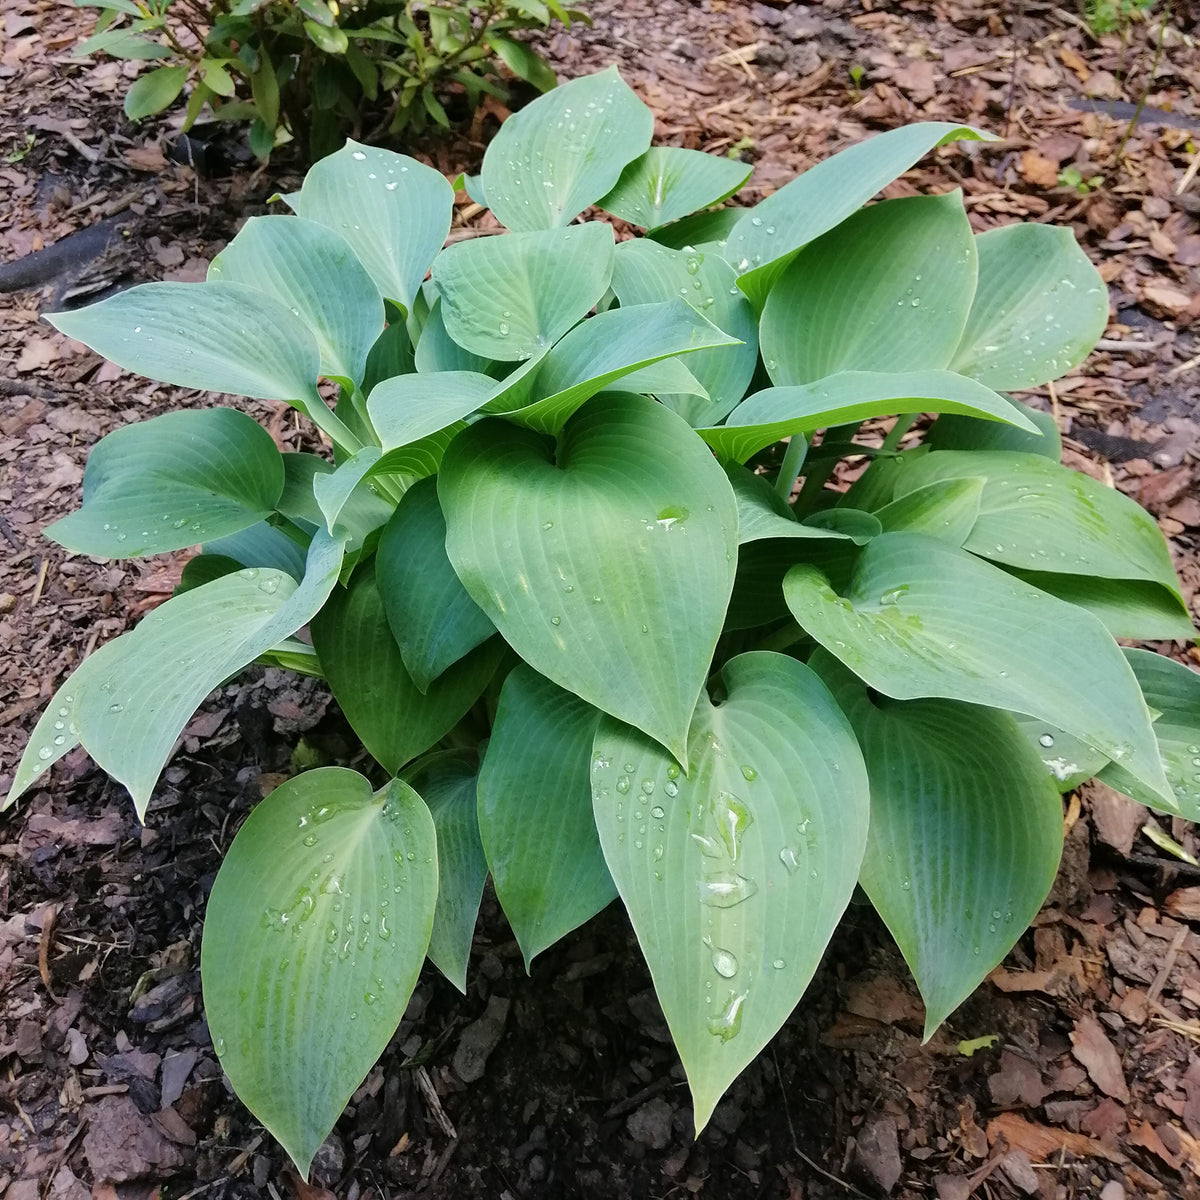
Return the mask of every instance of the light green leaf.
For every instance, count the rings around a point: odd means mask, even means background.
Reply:
[[[487,35],[486,40],[504,64],[519,78],[531,84],[543,93],[557,86],[557,76],[540,55],[528,44],[497,35]]]
[[[432,816],[437,837],[438,889],[434,920],[427,953],[429,958],[456,988],[465,995],[468,961],[488,868],[480,838],[476,798],[477,768],[455,753],[436,758],[413,775],[409,782],[418,789]]]
[[[130,632],[119,636],[82,664],[55,694],[23,755],[7,802],[11,803],[52,761],[80,743],[100,767],[130,790],[139,818],[143,818],[156,782],[184,726],[207,695],[235,673],[307,623],[333,589],[342,561],[343,543],[318,532],[310,546],[305,577],[299,585],[284,571],[248,568],[170,598]]]
[[[479,777],[478,798],[479,827],[497,895],[522,950],[527,970],[537,955],[605,907],[617,894],[603,858],[591,808],[589,777],[593,740],[601,715],[598,710],[521,664],[505,679],[490,740]]]
[[[496,669],[500,651],[498,644],[485,645],[450,668],[422,694],[408,673],[391,632],[373,570],[359,570],[347,588],[337,588],[311,623],[313,644],[338,704],[366,748],[390,774],[435,744],[452,729],[476,701]]]
[[[355,387],[362,385],[368,354],[383,330],[383,302],[379,290],[346,240],[324,225],[297,217],[265,216],[251,218],[210,264],[207,278],[242,283],[275,297],[302,319],[316,338],[320,350],[322,374]]]
[[[768,388],[751,395],[731,412],[723,425],[696,431],[724,458],[741,463],[781,438],[798,433],[807,435],[819,429],[902,412],[927,411],[968,413],[1033,429],[1037,428],[1003,397],[976,382],[948,371],[937,370],[897,371],[843,371],[807,385]]]
[[[927,432],[923,444],[931,449],[955,450],[1015,451],[1042,455],[1056,463],[1060,461],[1062,453],[1062,439],[1053,416],[1009,396],[1005,396],[1015,409],[1029,419],[1040,431],[1040,437],[1018,426],[956,414],[943,413]]]
[[[438,499],[436,480],[423,478],[406,492],[381,537],[375,558],[376,581],[391,631],[398,645],[406,669],[419,690],[425,693],[436,678],[496,632],[494,624],[465,591],[445,553],[446,525]]]
[[[396,779],[373,796],[369,782],[355,771],[333,767],[310,771],[282,785],[256,807],[237,834],[217,874],[207,905],[201,963],[206,1016],[221,1065],[241,1100],[283,1146],[302,1175],[349,1100],[395,1032],[416,983],[432,926],[439,876],[433,820],[418,794]]]
[[[1032,587],[942,540],[898,531],[874,538],[860,552],[846,597],[839,597],[817,569],[795,566],[785,578],[785,596],[795,618],[806,631],[871,687],[896,699],[939,697],[1011,710],[1052,721],[1122,765],[1169,803],[1171,793],[1159,762],[1147,708],[1119,648],[1097,619]]]
[[[976,238],[979,264],[978,286],[964,333],[953,359],[953,368],[998,389],[1017,390],[1036,386],[1059,377],[1084,360],[1103,333],[1108,319],[1108,294],[1102,278],[1077,243],[1071,228],[1031,223],[1011,225],[983,233]]]
[[[722,202],[743,186],[754,168],[729,158],[677,147],[652,147],[625,167],[613,189],[597,202],[601,208],[633,224],[652,229]]]
[[[310,41],[326,54],[336,56],[345,55],[350,41],[346,32],[337,26],[328,28],[312,20],[305,20],[302,25]]]
[[[857,143],[812,167],[747,212],[729,234],[726,256],[740,274],[739,285],[759,309],[793,253],[840,224],[886,185],[905,172],[934,147],[956,140],[994,140],[991,135],[967,126],[932,122],[903,126]]]
[[[635,725],[682,754],[691,713],[708,669],[733,579],[737,528],[736,504],[724,473],[682,420],[651,400],[623,395],[603,395],[588,402],[570,419],[557,441],[497,420],[482,421],[460,434],[448,449],[439,476],[439,497],[447,520],[447,553],[466,589],[517,652],[536,670],[595,706]]]
[[[236,532],[264,519],[276,506],[284,484],[283,461],[269,434],[248,416],[230,408],[175,412],[122,428],[103,438],[91,451],[84,474],[82,508],[46,528],[48,537],[74,552],[100,557],[133,557],[176,550]]]
[[[502,224],[515,232],[550,229],[568,224],[582,211],[605,195],[616,184],[624,166],[648,149],[653,132],[653,115],[612,68],[560,85],[505,120],[484,155],[481,177],[490,207]]]
[[[434,262],[432,276],[441,298],[441,317],[452,340],[467,350],[486,359],[514,361],[532,358],[547,349],[590,311],[608,288],[612,272],[613,229],[596,221],[567,229],[474,239],[450,245]]]
[[[1160,796],[1132,774],[1127,762],[1113,762],[1099,772],[1099,778],[1111,786],[1160,811],[1177,812],[1192,822],[1200,819],[1200,673],[1162,655],[1138,649],[1126,649],[1124,653],[1136,676],[1147,704],[1159,714],[1153,728],[1162,762],[1173,793],[1173,805],[1165,805]]]
[[[104,30],[84,40],[73,50],[73,56],[81,57],[102,52],[117,58],[135,60],[155,60],[169,57],[172,51],[164,44],[141,36],[123,27]]]
[[[827,690],[807,667],[782,655],[758,652],[735,657],[722,668],[719,704],[702,694],[689,732],[687,777],[659,745],[614,720],[604,718],[596,734],[592,774],[593,809],[606,861],[629,913],[692,1091],[696,1129],[702,1131],[721,1095],[778,1030],[801,998],[853,890],[867,840],[868,782],[855,736]]]
[[[384,296],[410,310],[416,293],[450,229],[454,192],[441,173],[407,156],[348,140],[342,149],[318,161],[306,174],[301,190],[285,198],[298,215],[328,226],[348,241]]]
[[[1036,571],[1116,579],[1139,579],[1163,585],[1178,596],[1179,588],[1166,542],[1153,517],[1123,493],[1041,456],[1009,452],[939,451],[909,461],[897,477],[897,497],[934,482],[974,477],[983,480],[980,515],[964,548],[996,562]]]
[[[740,545],[767,539],[792,538],[843,539],[850,536],[846,533],[799,522],[787,502],[779,496],[766,478],[736,464],[728,464],[725,469],[734,491],[738,509]]]
[[[661,400],[693,425],[715,425],[744,397],[758,362],[758,322],[752,306],[736,286],[734,270],[716,254],[672,250],[645,239],[633,239],[617,245],[611,287],[623,306],[644,305],[682,296],[716,326],[744,344],[697,351],[689,356],[687,366],[707,392],[710,399],[697,401],[685,395],[659,395]]]
[[[926,1040],[1006,955],[1035,918],[1054,881],[1062,849],[1062,814],[1060,794],[1010,714],[949,700],[871,701],[862,685],[831,656],[820,650],[810,664],[828,684],[854,727],[870,780],[870,828],[860,882],[891,932],[916,979],[926,1006]]]
[[[976,272],[974,240],[959,193],[884,201],[856,213],[804,249],[783,273],[766,300],[760,328],[761,355],[772,381],[777,385],[809,384],[840,371],[910,372],[947,368],[960,340],[975,289]]]
[[[344,511],[364,480],[379,463],[381,456],[379,447],[367,446],[340,464],[332,472],[316,474],[313,479],[313,494],[323,518],[326,529],[332,534]],[[348,532],[353,533],[352,523],[346,525]],[[380,511],[380,516],[386,520],[385,514]]]
[[[708,348],[732,346],[736,342],[678,297],[665,302],[609,309],[575,326],[548,352],[534,383],[535,402],[508,414],[511,420],[544,433],[556,433],[584,402],[622,378],[662,360]],[[652,381],[643,376],[642,387]],[[666,386],[676,386],[671,378]]]
[[[183,65],[160,67],[139,76],[127,91],[124,102],[124,113],[132,120],[138,120],[162,111],[175,101],[181,92],[188,75],[188,66]]]
[[[371,391],[367,404],[368,414],[385,451],[403,447],[435,433],[478,409],[496,394],[497,382],[488,376],[469,371],[446,371],[403,375],[382,381]]]
[[[905,530],[940,538],[960,547],[969,537],[979,517],[983,480],[975,478],[941,480],[908,492],[876,511],[875,515],[885,531]]]

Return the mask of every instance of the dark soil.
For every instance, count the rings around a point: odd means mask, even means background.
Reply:
[[[191,724],[140,827],[124,794],[76,751],[0,828],[0,1192],[10,1197],[408,1197],[845,1197],[1194,1197],[1200,1184],[1200,871],[1166,856],[1139,832],[1149,815],[1104,788],[1070,800],[1063,872],[1046,908],[1002,969],[922,1048],[920,1003],[897,952],[869,908],[852,905],[803,1003],[694,1140],[685,1081],[623,911],[617,904],[536,961],[530,979],[494,898],[486,895],[465,998],[428,968],[392,1045],[362,1085],[304,1185],[224,1083],[204,1023],[197,964],[204,902],[223,852],[251,805],[294,771],[295,756],[341,761],[354,750],[347,727],[319,685],[258,669],[214,695]],[[1091,38],[1069,4],[826,0],[823,4],[591,0],[595,29],[554,35],[548,47],[566,77],[614,62],[657,113],[659,140],[753,159],[752,201],[858,136],[916,118],[968,120],[1008,134],[996,148],[941,151],[887,193],[961,186],[977,229],[1021,218],[1071,223],[1111,286],[1115,316],[1100,350],[1081,370],[1027,398],[1056,413],[1067,439],[1067,461],[1146,503],[1170,539],[1193,610],[1200,585],[1200,338],[1200,183],[1194,181],[1200,62],[1186,3],[1177,3],[1152,81],[1158,23],[1135,22],[1126,37]],[[207,148],[209,174],[172,161],[173,122],[132,127],[120,112],[124,67],[69,58],[90,16],[46,0],[0,0],[0,287],[22,285],[0,302],[0,791],[44,702],[77,661],[169,595],[187,554],[113,565],[70,556],[40,537],[41,526],[75,506],[87,449],[111,428],[209,398],[132,378],[39,323],[39,314],[145,278],[194,279],[242,221],[296,181],[299,165],[282,156],[258,174],[224,133]],[[503,109],[494,106],[452,139],[406,147],[450,175],[475,167]],[[237,400],[290,449],[309,436],[281,407]],[[1148,109],[1121,149],[1130,108],[1145,92]],[[102,250],[67,238],[105,222]],[[1162,823],[1191,852],[1200,849],[1190,825]],[[457,224],[489,221],[460,195]],[[1099,182],[1084,194],[1059,179],[1065,170]]]

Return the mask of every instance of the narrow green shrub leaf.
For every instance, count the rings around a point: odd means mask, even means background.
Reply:
[[[469,371],[447,371],[431,374],[407,374],[384,380],[373,389],[367,401],[368,414],[385,451],[408,445],[442,429],[479,408],[496,394],[496,381],[487,376]]]
[[[592,222],[567,229],[473,239],[451,245],[434,261],[432,277],[441,299],[441,318],[450,337],[463,348],[488,360],[515,361],[531,358],[548,348],[589,312],[608,288],[612,272],[613,232],[608,225]]]
[[[284,486],[283,461],[269,434],[248,416],[231,408],[168,413],[118,430],[105,437],[91,450],[83,478],[83,508],[48,526],[46,535],[74,552],[100,557],[133,557],[176,550],[233,533],[261,521],[274,509]]]
[[[681,296],[717,327],[742,343],[697,351],[688,357],[687,366],[708,393],[708,400],[696,400],[684,395],[659,395],[661,400],[693,425],[715,425],[745,396],[758,360],[758,322],[749,300],[735,287],[736,276],[731,267],[716,254],[673,250],[642,238],[619,243],[615,252],[612,288],[622,306],[652,304]]]
[[[284,198],[297,214],[331,228],[348,241],[384,297],[410,310],[421,283],[450,230],[454,192],[441,173],[410,157],[348,140],[342,149],[319,160],[306,174],[301,190]]]
[[[398,646],[406,669],[419,691],[426,692],[433,680],[496,632],[494,624],[465,591],[445,552],[446,525],[438,499],[436,480],[423,478],[405,493],[381,536],[375,558],[376,581],[390,628]]]
[[[884,187],[906,171],[934,147],[956,140],[995,140],[989,135],[968,126],[932,122],[910,124],[878,135],[854,145],[815,165],[743,215],[728,236],[726,256],[740,274],[739,285],[759,309],[790,255],[841,223]]]
[[[83,663],[57,691],[24,754],[10,796],[10,803],[72,738],[86,749],[99,766],[129,789],[140,819],[144,816],[153,788],[181,731],[205,697],[221,683],[308,622],[332,590],[342,561],[343,543],[318,532],[310,546],[305,577],[299,585],[286,573],[269,569],[246,569],[170,598],[129,633],[123,634]],[[41,740],[43,722],[48,724],[49,740]],[[64,730],[53,727],[56,720],[65,722]]]
[[[994,561],[1029,570],[1114,579],[1139,579],[1160,584],[1178,594],[1179,587],[1165,538],[1151,515],[1117,490],[1038,455],[1004,452],[938,451],[910,461],[897,478],[897,496],[933,482],[974,477],[983,481],[980,515],[964,548]]]
[[[1120,761],[1109,764],[1099,772],[1099,778],[1118,790],[1160,811],[1177,812],[1189,820],[1200,820],[1200,673],[1162,655],[1138,649],[1126,649],[1124,653],[1136,676],[1147,704],[1159,714],[1153,728],[1162,762],[1173,793],[1173,805],[1164,805],[1160,796],[1131,773],[1127,762]]]
[[[463,717],[482,692],[497,667],[500,647],[495,644],[484,646],[449,669],[422,694],[407,671],[388,622],[373,570],[359,570],[346,588],[337,588],[311,623],[313,644],[338,704],[366,748],[385,769],[393,774],[408,762],[437,743]]]
[[[221,1065],[240,1098],[284,1148],[305,1178],[312,1158],[398,1026],[419,975],[433,919],[439,879],[433,821],[419,795],[396,779],[374,796],[368,781],[353,770],[331,767],[310,771],[282,785],[255,808],[232,842],[214,882],[206,910],[201,965],[206,1016]]]
[[[1035,918],[1054,881],[1062,849],[1062,812],[1059,792],[1009,713],[948,700],[870,701],[863,686],[829,655],[820,650],[810,664],[828,683],[854,727],[870,780],[870,826],[860,883],[892,933],[916,979],[926,1006],[925,1040],[1006,956]]]
[[[617,895],[602,854],[592,812],[589,779],[593,739],[601,716],[600,711],[521,664],[506,677],[478,783],[478,823],[497,896],[522,950],[527,970],[537,955],[605,907]]]
[[[381,293],[345,238],[323,224],[297,217],[253,216],[210,264],[207,278],[245,284],[274,297],[302,319],[316,338],[321,356],[321,373],[356,387],[362,385],[368,355],[383,329],[384,310]]]
[[[540,55],[528,44],[509,38],[489,34],[485,39],[501,60],[513,73],[516,77],[530,83],[543,93],[557,86],[557,78],[554,72]]]
[[[587,402],[567,424],[557,441],[497,420],[482,421],[462,433],[449,447],[439,475],[439,497],[447,520],[447,553],[467,591],[526,662],[567,690],[639,728],[682,755],[691,714],[708,669],[733,580],[737,529],[736,504],[724,473],[682,420],[652,401],[624,395],[604,395]]]
[[[597,202],[601,208],[633,224],[652,229],[722,202],[742,187],[752,172],[752,166],[729,158],[677,147],[652,147],[625,167],[613,189]]]
[[[489,205],[502,224],[517,233],[565,226],[614,187],[625,165],[648,149],[653,132],[653,114],[620,78],[615,66],[599,73],[582,77],[553,89],[507,119],[487,148],[480,174]]]
[[[567,333],[547,354],[534,383],[536,401],[509,414],[511,420],[544,433],[556,433],[583,403],[613,383],[659,361],[713,347],[731,346],[735,342],[696,311],[677,297],[664,302],[611,309],[585,320]],[[654,381],[642,376],[642,387]]]
[[[634,927],[692,1091],[696,1130],[702,1130],[724,1091],[778,1030],[803,995],[857,881],[867,836],[868,788],[862,757],[848,723],[821,682],[806,666],[782,655],[758,652],[735,657],[720,672],[725,698],[718,705],[701,695],[688,737],[686,777],[662,747],[609,717],[602,720],[595,739],[592,773],[593,807],[604,855]]]
[[[162,111],[173,103],[179,95],[187,79],[188,66],[164,66],[140,75],[128,89],[123,105],[125,114],[132,120],[138,120]]]
[[[920,196],[882,202],[856,213],[804,249],[783,273],[766,300],[760,328],[761,350],[767,371],[775,385],[809,384],[841,371],[903,372],[939,370],[948,367],[962,335],[976,285],[974,240],[959,192],[938,196]]]
[[[927,432],[923,444],[931,449],[952,450],[1014,451],[1041,455],[1056,463],[1062,459],[1062,439],[1053,416],[1008,396],[1004,397],[1040,431],[1040,436],[1019,426],[944,412]]]
[[[1011,225],[983,233],[976,238],[979,262],[978,286],[964,333],[953,359],[953,368],[998,389],[1017,390],[1036,386],[1061,376],[1084,359],[1103,334],[1108,318],[1108,294],[1102,278],[1076,241],[1070,228],[1031,223]]]
[[[784,586],[789,608],[802,627],[871,687],[898,700],[937,697],[1008,709],[1052,721],[1122,765],[1168,803],[1172,794],[1162,772],[1146,706],[1119,648],[1097,619],[1024,583],[946,542],[915,533],[884,533],[864,546],[854,567],[847,596],[839,597],[816,568],[798,565],[787,574]]]
[[[938,370],[898,371],[843,371],[807,385],[767,388],[748,397],[731,412],[723,425],[697,431],[723,458],[742,463],[763,448],[787,436],[902,412],[923,411],[967,413],[1033,430],[1037,427],[1000,395],[954,372]]]
[[[905,530],[940,538],[960,547],[967,541],[979,517],[984,480],[976,478],[941,480],[908,492],[874,513],[885,531]]]
[[[438,887],[434,921],[426,955],[456,988],[465,995],[468,960],[488,869],[480,839],[476,799],[477,767],[455,754],[438,758],[414,774],[410,782],[418,789],[432,816],[437,838]]]

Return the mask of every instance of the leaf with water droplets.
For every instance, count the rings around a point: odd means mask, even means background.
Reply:
[[[284,463],[269,434],[251,418],[229,407],[168,413],[115,431],[102,439],[90,453],[84,475],[82,508],[46,528],[47,536],[74,552],[93,556],[122,558],[167,552],[230,535],[262,521],[278,504],[284,485]]]
[[[654,229],[695,212],[721,203],[744,185],[752,172],[753,167],[735,159],[678,147],[665,146],[652,148],[626,165],[613,189],[597,202],[600,207],[624,220],[647,229]]]
[[[606,861],[632,922],[692,1090],[697,1130],[702,1129],[724,1091],[773,1036],[801,998],[854,888],[866,842],[868,815],[867,773],[849,724],[824,686],[807,667],[783,655],[757,651],[733,658],[721,671],[717,702],[702,694],[689,733],[687,775],[659,745],[609,717],[602,720],[593,745],[592,805]]]
[[[950,700],[871,701],[865,687],[830,654],[819,650],[809,664],[828,684],[853,725],[870,778],[870,828],[860,882],[896,940],[918,984],[926,1006],[926,1040],[1001,960],[1034,920],[1054,881],[1062,848],[1062,813],[1059,793],[1036,752],[1008,713]]]
[[[206,1017],[220,1061],[239,1098],[284,1146],[302,1176],[341,1112],[394,1033],[416,983],[430,936],[439,881],[434,822],[417,792],[395,779],[374,795],[369,782],[355,771],[331,767],[307,772],[281,785],[256,807],[236,835],[217,874],[206,909],[201,964]]]

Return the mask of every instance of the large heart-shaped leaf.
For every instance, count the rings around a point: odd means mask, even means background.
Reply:
[[[660,399],[692,424],[715,425],[743,398],[753,376],[758,357],[758,329],[756,315],[748,300],[735,285],[737,275],[717,254],[674,250],[642,238],[619,243],[615,254],[612,287],[622,306],[643,305],[681,296],[720,329],[743,343],[694,352],[688,357],[687,366],[708,393],[708,400],[681,395],[660,395]]]
[[[1036,432],[1036,427],[1003,397],[988,388],[953,372],[940,370],[894,371],[842,371],[807,385],[768,388],[755,393],[733,409],[723,425],[697,431],[725,460],[744,462],[760,450],[789,435],[811,433],[819,429],[901,412],[922,411],[964,413],[984,417],[993,422],[1006,422]]]
[[[730,660],[721,671],[721,701],[701,696],[688,736],[686,777],[663,748],[629,727],[606,717],[596,733],[592,774],[593,809],[606,861],[632,922],[692,1090],[697,1131],[703,1128],[723,1092],[777,1031],[802,996],[853,890],[867,840],[868,788],[862,758],[849,724],[826,689],[807,667],[782,655],[756,651]]]
[[[936,146],[957,140],[992,140],[992,136],[967,126],[933,122],[909,124],[857,143],[814,166],[744,214],[728,236],[726,256],[740,274],[739,286],[760,309],[772,286],[793,253],[839,224]]]
[[[312,539],[303,581],[299,585],[284,571],[252,568],[225,575],[203,586],[179,593],[156,609],[131,632],[121,635],[79,666],[58,690],[34,731],[16,773],[8,801],[15,800],[44,769],[80,743],[98,764],[129,790],[140,818],[144,816],[155,784],[184,726],[206,696],[225,680],[310,621],[335,586],[345,543],[320,532]]]
[[[871,701],[862,685],[829,654],[819,651],[810,664],[825,679],[853,724],[870,780],[870,828],[860,882],[897,942],[917,982],[926,1006],[926,1039],[1006,955],[1037,914],[1054,881],[1062,849],[1062,811],[1059,793],[1034,749],[1008,713],[949,700]]]
[[[593,741],[601,712],[522,664],[506,677],[478,783],[479,828],[498,899],[512,927],[528,968],[537,955],[605,907],[617,894],[603,858],[592,812],[589,779]]]
[[[727,479],[704,445],[680,418],[649,399],[621,394],[594,397],[572,417],[557,440],[495,420],[482,421],[460,434],[448,449],[439,476],[439,495],[447,524],[447,553],[465,588],[522,658],[539,672],[599,708],[633,724],[682,756],[690,717],[709,666],[733,581],[737,530],[736,505]]]
[[[438,886],[434,824],[418,793],[396,779],[374,795],[369,782],[355,771],[333,767],[310,771],[280,786],[255,808],[232,842],[215,880],[206,910],[201,965],[206,1016],[218,1057],[239,1098],[282,1144],[303,1176],[341,1112],[394,1033],[416,983],[429,938]]]
[[[450,337],[467,350],[486,359],[513,361],[531,358],[546,350],[590,311],[608,288],[612,272],[613,233],[611,227],[596,221],[565,229],[468,240],[449,246],[434,262],[432,277],[441,299],[441,318]]]
[[[667,146],[651,148],[624,168],[615,186],[598,203],[601,208],[633,224],[652,229],[722,202],[743,186],[752,172],[753,167],[737,160],[683,148]]]
[[[344,237],[324,225],[297,217],[263,216],[251,218],[209,265],[208,279],[246,284],[279,300],[301,318],[315,336],[320,350],[322,373],[356,387],[362,384],[368,355],[383,329],[383,300],[375,283]]]
[[[808,384],[842,371],[906,372],[946,369],[961,339],[976,284],[975,245],[960,193],[885,201],[858,212],[805,248],[784,272],[766,300],[760,328],[761,351],[767,371],[775,385]]]
[[[489,206],[503,225],[514,231],[544,230],[566,225],[615,186],[625,165],[648,150],[653,132],[653,114],[621,79],[615,66],[555,88],[507,119],[486,150],[480,175]]]
[[[493,623],[464,590],[445,552],[446,525],[438,499],[436,480],[423,478],[406,492],[381,537],[375,558],[376,581],[389,624],[405,666],[418,690],[426,692],[433,680],[496,632]]]
[[[92,556],[129,557],[172,551],[234,533],[264,519],[276,507],[285,479],[282,459],[269,434],[248,416],[231,408],[168,413],[118,430],[102,439],[91,451],[83,477],[83,508],[48,526],[45,534],[70,550]]]
[[[1131,670],[1113,639],[1095,617],[1032,587],[944,541],[915,533],[891,532],[873,539],[860,551],[846,597],[838,596],[821,573],[811,566],[794,566],[784,584],[788,607],[804,629],[867,684],[896,699],[939,697],[1016,711],[1052,721],[1121,764],[1152,791],[1171,802],[1145,704]]]
[[[342,149],[319,160],[306,174],[301,190],[284,198],[298,215],[332,228],[349,243],[385,297],[410,310],[420,285],[450,230],[454,193],[448,182],[438,171],[410,157],[348,140]]]
[[[978,285],[965,330],[953,359],[953,368],[998,389],[1015,390],[1029,388],[1061,376],[1084,359],[1103,334],[1108,318],[1108,296],[1103,280],[1076,241],[1071,228],[1031,223],[1011,225],[983,233],[976,238],[979,266]]]
[[[500,652],[498,644],[484,646],[446,671],[423,695],[407,671],[388,622],[373,570],[359,570],[347,588],[337,588],[311,623],[313,643],[335,698],[360,740],[390,774],[439,741],[471,708],[494,673]]]

